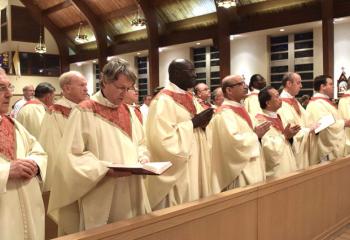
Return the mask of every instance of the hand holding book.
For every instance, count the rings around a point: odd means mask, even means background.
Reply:
[[[166,162],[149,162],[141,164],[142,163],[128,164],[116,164],[111,163],[106,166],[110,168],[110,170],[112,170],[120,173],[123,172],[138,175],[159,175],[163,173],[169,168],[172,166],[172,163],[169,161]]]

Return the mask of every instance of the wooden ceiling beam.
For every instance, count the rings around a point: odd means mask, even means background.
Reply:
[[[336,0],[338,1],[334,1],[334,17],[337,18],[350,16],[350,1],[348,0]]]
[[[99,64],[101,70],[107,61],[108,52],[107,51],[107,34],[103,23],[99,17],[95,14],[94,13],[86,3],[86,2],[79,0],[72,0],[73,5],[83,14],[90,25],[91,26],[95,36],[97,45],[98,57]]]
[[[247,17],[242,17],[240,21],[235,21],[230,23],[230,34],[237,34],[254,31],[257,31],[271,28],[280,27],[297,24],[321,20],[321,6],[320,2],[308,5],[307,5],[302,8],[298,9],[290,9],[285,11],[261,14],[255,16]]]
[[[322,3],[322,32],[323,54],[323,74],[325,74],[333,77],[334,73],[334,33],[333,12],[333,0],[323,0]]]
[[[214,13],[207,14],[195,17],[193,17],[178,21],[174,22],[167,23],[166,26],[166,30],[170,32],[170,31],[178,29],[185,28],[188,26],[198,25],[198,23],[208,22],[212,22],[217,21],[217,13],[214,12]]]
[[[146,19],[147,31],[148,37],[147,39],[148,43],[148,47],[149,77],[150,80],[149,85],[150,93],[159,86],[159,50],[158,52],[159,44],[159,34],[158,29],[157,18],[155,8],[153,5],[153,0],[139,0],[139,4],[143,12]]]
[[[61,67],[61,72],[67,71],[69,68],[68,60],[69,52],[68,48],[71,48],[74,52],[78,53],[78,50],[76,46],[56,25],[49,19],[47,15],[42,15],[41,9],[30,0],[20,0],[23,5],[27,8],[33,17],[38,23],[42,23],[44,27],[48,29],[48,30],[52,35],[55,40],[59,50]]]
[[[49,15],[53,13],[68,7],[72,6],[72,4],[71,0],[64,0],[66,1],[57,4],[44,10],[43,10],[42,14],[45,15]]]
[[[137,11],[137,5],[131,5],[129,6],[106,13],[105,13],[101,15],[100,16],[103,22],[104,21],[108,21],[108,20],[117,18],[125,16]]]
[[[230,24],[228,19],[230,19],[229,16],[230,13],[228,9],[223,8],[219,7],[218,6],[217,2],[215,1],[216,10],[218,22],[217,25],[217,30],[216,41],[219,52],[219,56],[220,60],[219,62],[220,70],[220,78],[222,79],[227,76],[230,75],[230,65],[231,60],[230,53]]]
[[[270,1],[272,0],[268,1],[264,1],[246,5],[240,6],[237,7],[237,13],[239,16],[256,14],[260,12],[264,12],[273,10],[277,10],[281,11],[281,8],[283,8],[295,6],[298,4],[304,4],[308,2],[304,0],[276,0]]]
[[[73,31],[74,30],[78,30],[80,25],[80,23],[82,23],[82,26],[86,26],[90,24],[86,21],[81,21],[83,22],[74,23],[74,24],[61,28],[61,31],[66,33],[67,32]]]
[[[123,54],[133,52],[140,51],[144,50],[148,48],[148,42],[145,40],[137,40],[139,41],[127,42],[129,43],[116,44],[108,47],[108,52],[111,56]],[[97,54],[98,54],[97,50],[86,50],[81,52],[79,55],[74,55],[69,57],[69,63],[73,63],[91,60],[96,58]]]

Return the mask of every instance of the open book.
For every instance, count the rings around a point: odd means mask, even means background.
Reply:
[[[119,171],[123,171],[130,172],[136,175],[159,175],[166,171],[166,170],[172,166],[172,164],[169,160],[165,162],[150,162],[143,164],[139,163],[131,164],[121,164],[111,163],[106,166],[108,167]]]
[[[315,130],[315,132],[316,134],[330,126],[335,123],[335,120],[333,116],[331,115],[325,115],[327,116],[323,116],[318,122],[318,126]]]

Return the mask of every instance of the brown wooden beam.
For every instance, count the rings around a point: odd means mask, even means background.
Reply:
[[[110,56],[118,55],[132,52],[141,51],[147,49],[148,45],[148,44],[147,40],[138,40],[140,41],[135,41],[126,43],[113,45],[109,47],[108,48],[108,52]],[[69,57],[69,63],[73,63],[91,60],[96,58],[98,53],[97,50],[84,50],[86,51],[81,51],[78,55],[74,55]]]
[[[68,61],[67,60],[69,55],[69,51],[68,48],[71,48],[73,51],[78,52],[78,51],[74,43],[68,39],[68,37],[63,34],[60,30],[46,15],[42,15],[41,13],[41,9],[30,0],[21,0],[21,3],[29,10],[31,14],[38,23],[42,23],[44,27],[46,27],[50,33],[51,33],[57,44],[60,56],[61,72],[63,72],[69,69]]]
[[[315,2],[315,3],[307,5],[300,9],[291,9],[281,12],[277,12],[261,14],[254,16],[241,17],[241,21],[235,21],[230,23],[230,34],[236,34],[267,29],[271,28],[280,27],[297,24],[321,20],[321,5],[319,2]]]
[[[103,21],[107,21],[111,19],[114,19],[128,15],[134,12],[136,13],[137,11],[137,5],[131,5],[117,10],[106,13],[100,16]]]
[[[84,15],[86,19],[89,23],[92,28],[96,38],[97,48],[98,52],[98,56],[97,56],[100,68],[101,70],[107,61],[108,52],[107,51],[107,34],[104,28],[103,22],[101,20],[89,7],[84,1],[80,0],[72,0],[73,5]]]
[[[211,26],[212,25],[216,24],[217,20],[217,14],[215,13],[209,13],[211,14],[207,14],[195,17],[189,18],[182,20],[174,22],[167,23],[166,26],[166,31],[169,32],[175,31],[181,29],[188,29],[192,27],[190,26],[197,26],[200,24],[210,25],[208,23],[212,23]]]
[[[334,6],[334,17],[337,18],[350,16],[350,1],[348,0],[337,0],[333,2]]]
[[[334,73],[334,34],[333,13],[333,0],[323,0],[322,3],[322,29],[323,51],[323,70],[324,74],[328,75],[333,77]]]
[[[63,9],[68,7],[72,6],[72,4],[71,0],[64,0],[66,1],[57,4],[44,10],[43,10],[42,14],[44,15],[48,15]]]
[[[148,46],[149,76],[149,88],[151,92],[159,86],[159,50],[158,52],[159,44],[159,36],[158,29],[156,12],[154,7],[152,4],[152,0],[139,0],[139,3],[142,10],[146,19],[148,38]]]
[[[237,7],[237,14],[241,16],[246,15],[250,15],[264,12],[277,10],[282,11],[282,8],[286,8],[296,6],[299,4],[306,4],[304,3],[308,1],[302,0],[271,0],[267,1],[263,1],[245,5]]]
[[[219,59],[220,71],[220,78],[222,79],[227,76],[230,75],[230,42],[230,27],[228,19],[229,19],[229,10],[224,8],[218,7],[216,0],[215,3],[217,11],[217,17],[218,21],[216,41],[218,44],[219,55],[220,61]]]

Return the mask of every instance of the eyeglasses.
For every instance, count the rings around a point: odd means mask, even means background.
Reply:
[[[242,86],[245,86],[246,85],[245,81],[243,81],[233,84],[229,85],[228,87]]]
[[[126,92],[132,89],[134,88],[132,87],[128,88],[130,87],[120,87],[114,84],[112,84],[116,89],[122,92]]]
[[[14,92],[15,87],[14,86],[10,84],[11,85],[6,86],[2,85],[0,87],[0,93],[2,93],[8,91],[12,93],[13,92]]]

